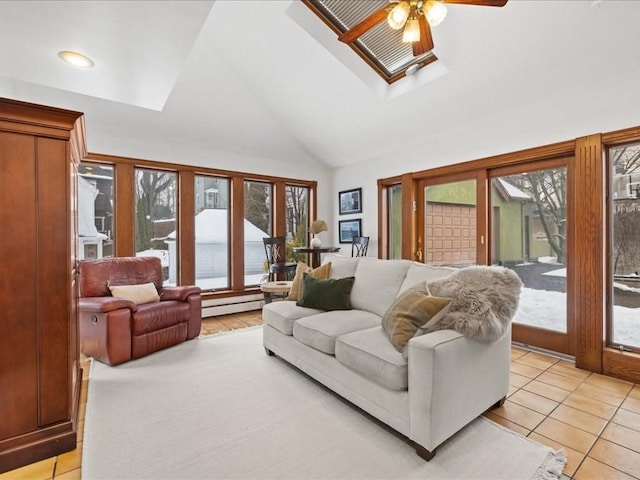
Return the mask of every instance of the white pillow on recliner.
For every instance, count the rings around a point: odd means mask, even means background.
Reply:
[[[138,305],[158,302],[160,299],[154,283],[150,281],[150,283],[135,285],[127,285],[117,286],[107,285],[111,292],[112,296],[126,299],[132,301]]]

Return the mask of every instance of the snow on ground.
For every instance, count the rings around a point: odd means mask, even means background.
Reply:
[[[566,332],[566,293],[531,289],[526,287],[522,289],[519,307],[514,318],[515,322],[562,332]],[[640,309],[636,309],[619,306],[614,306],[614,322],[613,342],[640,348]]]

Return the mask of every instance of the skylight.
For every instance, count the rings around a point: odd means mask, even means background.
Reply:
[[[438,59],[431,51],[414,58],[411,44],[402,42],[402,31],[394,30],[388,27],[385,22],[381,22],[350,45],[352,49],[389,84],[406,76],[407,69],[413,65],[417,65],[409,69],[408,75]],[[388,0],[348,1],[339,0],[302,0],[302,2],[327,24],[335,33],[339,34],[349,29],[374,12],[388,4]]]

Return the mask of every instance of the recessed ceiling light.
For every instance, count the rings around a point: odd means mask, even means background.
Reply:
[[[76,67],[85,68],[90,68],[94,67],[95,63],[88,57],[84,55],[77,52],[71,51],[58,51],[58,57],[63,61],[68,64]]]

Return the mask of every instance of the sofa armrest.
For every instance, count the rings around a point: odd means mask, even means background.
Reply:
[[[176,287],[164,287],[160,289],[161,301],[179,301],[188,303],[190,311],[187,326],[187,340],[197,337],[200,333],[202,316],[202,305],[201,288],[196,286],[178,286]]]
[[[85,354],[109,365],[116,365],[132,359],[132,330],[131,321],[133,312],[137,309],[135,303],[118,297],[81,297],[79,301],[79,311],[78,320],[81,351]]]
[[[164,287],[160,289],[160,301],[166,301],[170,300],[181,301],[186,301],[189,296],[195,294],[200,294],[201,292],[200,287],[194,286],[178,286],[174,287]]]
[[[123,308],[127,308],[133,312],[137,311],[137,306],[134,302],[118,297],[80,297],[78,306],[81,312],[93,312],[104,313]]]
[[[411,339],[409,343],[408,368],[409,396],[411,427],[411,439],[431,452],[440,444],[507,395],[509,382],[511,332],[510,327],[505,336],[493,343],[476,341],[452,330],[445,330],[433,332]]]

